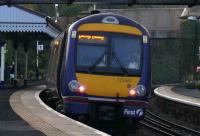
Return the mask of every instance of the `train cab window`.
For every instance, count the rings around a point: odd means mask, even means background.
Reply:
[[[87,32],[78,36],[77,52],[76,61],[77,71],[82,72],[105,74],[132,75],[139,75],[141,72],[141,65],[142,45],[142,41],[140,37],[138,37],[126,34],[116,33],[102,33],[104,32],[96,33],[91,33]]]
[[[98,62],[97,67],[104,67],[106,66],[106,62],[105,55],[106,47],[104,46],[89,46],[85,45],[84,47],[84,45],[80,46],[82,45],[78,46],[77,53],[77,65],[80,66],[91,66],[95,64],[95,62],[99,60],[99,64]]]
[[[138,70],[140,69],[141,51],[141,40],[139,39],[134,38],[130,38],[116,37],[117,38],[112,38],[112,51],[114,54],[112,53],[112,60],[111,67],[115,67],[115,68],[119,67],[119,65],[116,60],[115,58],[117,57],[122,64],[126,69],[133,69]]]

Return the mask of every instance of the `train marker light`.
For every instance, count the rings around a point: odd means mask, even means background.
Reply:
[[[137,85],[135,88],[131,88],[129,91],[129,96],[133,97],[136,96],[144,96],[146,94],[146,90],[145,86],[141,85]]]
[[[129,90],[129,96],[132,96],[130,97],[136,96],[136,90],[132,88],[132,89]]]
[[[85,93],[86,87],[82,85],[78,88],[78,92],[82,94]]]

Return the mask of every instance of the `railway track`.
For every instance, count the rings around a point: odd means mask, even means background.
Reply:
[[[153,131],[152,132],[152,133],[156,133],[156,135],[173,136],[200,136],[200,132],[174,123],[162,118],[147,110],[146,113],[144,120],[140,121],[140,124],[145,127]],[[115,124],[116,125],[112,124],[113,125],[105,124],[107,125],[103,124],[104,125],[99,124],[95,126],[90,124],[91,126],[106,132],[111,134],[112,135],[116,135],[122,132],[127,131],[127,129],[125,130],[124,128],[124,130],[120,127]],[[55,105],[51,105],[53,100],[53,103],[55,103],[56,99],[51,99],[53,98],[52,96],[50,101],[49,99],[45,100],[43,99],[46,103],[47,104],[51,107],[55,109]],[[120,134],[123,135],[129,135],[129,133],[127,134]],[[50,94],[48,93],[44,95],[48,95]],[[42,98],[48,98],[47,96],[45,97]],[[112,131],[110,130],[112,128]],[[111,128],[109,129],[107,128]]]
[[[140,124],[145,127],[146,127],[157,133],[161,135],[168,136],[200,136],[200,132],[186,127],[178,124],[176,124],[160,117],[156,115],[149,111],[146,111],[146,115],[144,119],[145,120],[140,121]]]

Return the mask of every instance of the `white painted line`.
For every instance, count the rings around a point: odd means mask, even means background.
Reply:
[[[39,103],[41,105],[48,110],[61,117],[67,120],[74,122],[74,123],[78,124],[78,125],[91,130],[95,133],[102,136],[110,136],[110,135],[96,129],[86,125],[82,123],[72,119],[54,110],[43,102],[40,98],[39,95],[41,91],[37,91],[35,94],[35,97],[36,99]]]
[[[176,98],[168,95],[165,95],[159,92],[159,90],[161,87],[157,88],[154,90],[154,92],[155,94],[159,96],[173,101],[183,103],[187,105],[196,106],[196,107],[200,107],[200,103],[189,101],[190,100]]]
[[[103,136],[107,136],[109,134],[105,134],[104,132],[99,131],[95,131],[95,133]]]

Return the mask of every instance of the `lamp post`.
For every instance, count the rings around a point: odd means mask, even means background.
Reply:
[[[93,10],[96,10],[96,4],[93,4]]]
[[[58,4],[55,4],[55,18],[56,16],[55,23],[59,22],[58,21],[59,13],[58,8]]]

